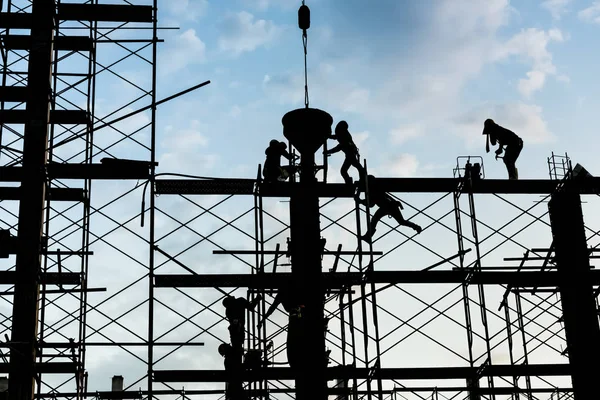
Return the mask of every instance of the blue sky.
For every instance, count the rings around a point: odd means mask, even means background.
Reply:
[[[457,155],[484,155],[484,141],[480,133],[484,118],[490,117],[520,135],[526,144],[518,164],[521,178],[546,178],[546,159],[550,152],[568,152],[573,160],[594,169],[597,163],[593,154],[587,151],[596,139],[593,119],[598,103],[594,95],[600,87],[595,78],[598,55],[592,50],[599,30],[597,2],[577,0],[523,1],[494,0],[485,2],[464,0],[408,2],[386,1],[371,2],[314,0],[307,2],[312,11],[308,42],[310,106],[327,110],[336,121],[347,120],[372,171],[385,176],[450,176]],[[301,33],[296,23],[297,1],[236,1],[220,2],[176,0],[161,5],[161,26],[181,26],[181,30],[162,33],[159,98],[208,78],[213,84],[164,107],[159,111],[162,139],[196,147],[185,164],[216,176],[254,176],[257,164],[263,161],[264,148],[271,138],[282,138],[280,119],[286,111],[303,106],[303,63]],[[504,165],[488,156],[485,163],[489,177],[505,178]],[[161,170],[184,166],[168,164],[170,148],[164,146]],[[332,157],[331,179],[337,180],[341,157]]]
[[[483,120],[490,117],[520,135],[526,144],[518,163],[521,178],[547,178],[546,158],[553,152],[567,152],[594,174],[600,167],[594,151],[598,144],[594,121],[600,86],[596,78],[600,56],[594,51],[600,31],[600,2],[588,0],[515,1],[501,0],[345,1],[307,0],[313,16],[308,36],[310,106],[328,111],[336,122],[346,119],[371,172],[381,176],[451,176],[458,155],[484,155],[485,143],[481,134]],[[160,0],[159,25],[181,29],[160,31],[158,98],[162,98],[209,79],[212,84],[159,107],[157,129],[159,171],[222,177],[254,177],[269,140],[282,137],[281,117],[288,111],[303,106],[303,51],[296,15],[300,0]],[[95,255],[90,258],[90,282],[108,292],[90,295],[90,302],[111,316],[147,299],[147,280],[104,304],[104,299],[146,274],[148,225],[139,227],[141,187],[131,182],[94,182],[93,206],[108,215],[93,214],[92,227],[95,236],[117,229],[110,237],[93,245]],[[451,198],[438,205],[415,217],[415,222],[429,227],[417,238],[392,251],[409,233],[402,229],[377,242],[377,249],[391,254],[376,265],[378,269],[420,269],[440,259],[424,246],[446,257],[456,253],[456,236],[446,228],[430,223],[452,209]],[[146,364],[117,349],[95,348],[87,349],[91,390],[107,388],[112,374],[125,374],[127,386],[146,374]],[[465,360],[444,351],[416,334],[402,348],[388,354],[385,366],[462,365]],[[214,349],[227,335],[225,322],[199,337],[207,347],[182,350],[161,364],[159,368],[222,368],[222,361]],[[249,273],[249,268],[232,258],[211,254],[217,245],[203,243],[177,258],[199,273]],[[168,216],[187,222],[204,211],[184,199],[162,196],[158,199],[157,238],[180,226]],[[111,111],[140,93],[106,72],[98,78],[97,116]],[[188,317],[199,309],[189,296],[208,304],[221,296],[215,291],[187,291],[188,297],[171,290],[157,290],[157,297]],[[519,211],[490,195],[478,203],[478,217],[497,229]],[[406,320],[425,307],[395,288],[382,293],[378,301]],[[147,312],[144,306],[119,321],[140,334],[136,339],[113,324],[104,329],[113,339],[138,340],[147,334]],[[120,64],[117,70],[133,82],[148,88],[150,66],[137,57]],[[175,332],[171,340],[187,340],[212,323],[218,310],[215,306]],[[450,345],[465,354],[465,330],[445,320],[446,325],[430,328]],[[162,248],[174,255],[199,239],[198,234],[182,229],[161,242]],[[250,196],[228,201],[214,211],[228,222],[254,205]],[[228,250],[254,246],[252,242],[232,228],[219,232],[213,240]],[[324,233],[331,248],[342,242],[345,250],[356,248],[356,238],[340,227],[327,227]],[[550,232],[544,226],[514,237],[529,247],[548,247]],[[124,141],[110,149],[115,156],[148,160],[149,152],[131,141]],[[435,201],[436,195],[405,195],[405,217],[413,217],[420,207]],[[180,317],[156,304],[159,334],[182,321]],[[523,249],[511,244],[485,259],[485,265],[506,265],[500,258],[521,255]],[[323,214],[335,220],[355,205],[345,199],[324,207]],[[420,298],[433,303],[447,289],[404,286]],[[506,178],[505,166],[491,155],[484,160],[489,178]],[[221,226],[224,222],[205,216],[188,225],[205,234]],[[129,134],[148,123],[148,113],[118,123],[118,128]],[[125,54],[115,46],[101,45],[98,60],[105,65]],[[268,198],[265,209],[285,221],[289,213],[287,203]],[[111,144],[122,136],[107,128],[95,136],[96,144]],[[338,153],[330,158],[329,181],[341,181],[338,170],[342,160]],[[93,310],[87,323],[98,328],[109,322]],[[380,314],[382,331],[392,330],[399,322]],[[488,292],[492,310],[504,291],[496,288]],[[510,236],[530,219],[522,218],[503,232]],[[246,233],[254,230],[252,214],[239,224]],[[481,246],[487,252],[502,240],[497,234]],[[521,208],[529,208],[538,196],[519,197]],[[146,146],[150,143],[147,129],[133,136]],[[204,196],[192,199],[204,206],[221,200]],[[183,273],[171,263],[161,267],[160,273]],[[270,234],[282,227],[267,217],[266,228]],[[507,363],[506,349],[497,350],[495,362]],[[280,234],[265,247],[285,244],[285,234]],[[112,200],[129,189],[133,193],[112,204]],[[539,363],[548,359],[543,350],[534,357]],[[83,144],[77,142],[60,150],[66,153]],[[494,329],[504,329],[500,318],[493,320]],[[284,325],[284,315],[276,313],[273,320]],[[491,234],[491,229],[480,227],[481,238]],[[454,228],[452,213],[442,222]],[[450,315],[465,317],[459,305]],[[534,213],[539,216],[547,208],[542,202]],[[131,106],[130,111],[146,105],[146,99]],[[131,220],[125,228],[116,229],[116,223]],[[352,214],[343,221],[353,230]],[[115,35],[148,35],[126,31]],[[134,350],[143,360],[145,348]],[[390,229],[381,227],[378,236]]]

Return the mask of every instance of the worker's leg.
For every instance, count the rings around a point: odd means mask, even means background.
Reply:
[[[385,210],[380,207],[378,209],[371,218],[370,227],[369,225],[367,232],[360,238],[363,240],[367,242],[367,243],[371,243],[372,237],[376,231],[376,227],[381,218],[387,214],[386,210]]]
[[[516,145],[511,145],[507,146],[505,153],[504,160],[508,173],[510,180],[518,180],[518,173],[516,167],[516,161],[520,154],[523,147],[523,143],[521,140],[520,143]]]
[[[281,174],[279,167],[275,166],[267,165],[263,168],[263,175],[265,182],[276,182],[280,176]]]
[[[510,150],[512,148],[508,147],[505,154],[503,158],[503,160],[506,166],[508,174],[508,179],[511,180],[516,180],[518,179],[516,170],[516,166],[515,163],[516,159],[514,156],[514,152]]]
[[[289,365],[293,369],[297,368],[302,365],[302,353],[303,351],[302,346],[304,342],[302,321],[296,316],[290,314],[288,320],[287,345],[286,351]]]
[[[389,215],[396,220],[396,222],[400,225],[409,227],[413,229],[418,233],[422,232],[422,228],[418,225],[410,221],[405,220],[399,208],[400,207],[395,207]]]
[[[240,324],[236,322],[232,322],[229,327],[231,345],[233,349],[241,354],[243,353],[243,348],[245,336],[245,326]]]
[[[360,162],[358,154],[354,154],[352,155],[348,155],[347,158],[350,162],[353,167],[358,171],[359,175],[359,181],[364,179],[365,175],[365,170],[363,166]]]
[[[351,165],[351,159],[350,161],[348,157],[346,157],[342,165],[340,172],[346,184],[352,184],[353,182],[352,178],[349,176],[348,171]]]

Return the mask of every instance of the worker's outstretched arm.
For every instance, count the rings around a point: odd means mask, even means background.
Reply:
[[[281,302],[279,295],[279,294],[275,297],[274,301],[269,308],[265,314],[264,318],[258,321],[257,326],[259,328],[264,324],[264,320],[265,322],[277,308]]]
[[[328,155],[336,153],[342,150],[342,146],[339,144],[334,147],[326,151],[325,154]]]
[[[247,308],[252,311],[258,304],[262,299],[262,295],[259,294],[253,301],[248,304]]]

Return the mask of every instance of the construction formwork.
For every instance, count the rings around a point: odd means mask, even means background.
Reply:
[[[256,311],[248,314],[245,348],[259,350],[269,366],[246,372],[246,389],[253,398],[295,398],[295,375],[286,365],[286,317],[278,310],[261,330],[256,327],[280,286],[292,276],[287,239],[298,226],[291,223],[288,203],[299,183],[266,184],[258,179],[157,179],[155,133],[156,92],[157,1],[98,3],[12,0],[4,3],[0,20],[3,80],[0,92],[0,201],[2,264],[2,361],[0,371],[9,374],[9,398],[72,398],[223,398],[226,377],[216,347],[229,341],[222,299],[226,295],[263,299]],[[594,177],[582,182],[570,179],[571,165],[552,156],[549,180],[466,180],[461,159],[452,178],[380,178],[384,187],[403,202],[406,215],[424,226],[418,237],[383,220],[371,247],[357,239],[371,215],[354,202],[352,186],[318,182],[313,188],[319,199],[320,236],[326,240],[322,255],[327,349],[329,365],[324,373],[333,398],[454,399],[578,399],[594,380],[584,371],[597,354],[597,297],[600,278],[587,265],[599,243],[594,214],[586,213],[586,226],[563,210],[578,211],[578,195],[584,195],[583,211],[594,210],[598,183]],[[125,375],[125,390],[116,395],[101,389],[113,374]],[[571,250],[579,269],[575,273],[567,266]],[[138,62],[134,77],[129,62],[135,58]],[[580,303],[578,292],[590,298]],[[325,158],[319,163],[328,171]]]

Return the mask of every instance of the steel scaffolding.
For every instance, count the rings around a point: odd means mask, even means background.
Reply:
[[[156,0],[104,5],[97,0],[65,3],[48,0],[11,0],[0,11],[0,40],[3,70],[0,92],[0,242],[2,297],[1,372],[9,374],[9,398],[223,398],[227,379],[217,347],[230,341],[222,300],[226,294],[260,300],[257,310],[247,313],[245,349],[258,350],[268,366],[253,368],[244,374],[247,393],[254,398],[294,398],[296,373],[287,367],[287,319],[280,308],[260,330],[257,326],[279,289],[291,280],[292,233],[300,224],[291,222],[288,200],[301,193],[303,182],[264,184],[259,166],[257,179],[236,179],[163,176],[157,173],[156,106],[175,96],[159,101],[156,96],[156,68],[158,25]],[[328,366],[324,373],[329,383],[328,395],[341,399],[578,399],[593,379],[585,367],[596,354],[600,275],[585,263],[594,259],[600,232],[580,222],[579,208],[593,209],[599,186],[597,178],[577,179],[568,157],[552,155],[549,161],[550,180],[511,181],[466,177],[465,163],[473,158],[460,158],[453,178],[380,178],[382,187],[402,202],[408,217],[428,222],[418,237],[382,219],[378,235],[368,247],[359,239],[370,210],[355,203],[352,186],[318,181],[311,187],[319,198],[320,236],[326,240],[323,249],[307,248],[322,258]],[[127,385],[119,394],[99,390],[112,374],[124,374]],[[141,61],[143,68],[131,76],[131,59]],[[317,165],[319,172],[328,170],[326,156]],[[585,309],[584,318],[573,320],[574,310]],[[571,251],[578,269],[569,269]]]
[[[572,398],[569,360],[565,357],[564,332],[560,300],[556,295],[560,283],[551,236],[534,238],[532,248],[516,238],[539,225],[548,234],[546,202],[561,185],[562,180],[509,182],[492,180],[472,182],[460,177],[445,179],[390,179],[385,182],[391,192],[428,192],[441,194],[423,207],[404,201],[405,207],[430,220],[426,230],[440,229],[459,239],[454,254],[444,254],[387,224],[389,231],[374,242],[374,249],[394,233],[402,239],[388,239],[388,251],[373,252],[373,266],[368,273],[362,266],[362,244],[355,239],[355,251],[341,251],[342,245],[334,242],[332,251],[325,248],[323,256],[333,258],[329,272],[324,269],[324,279],[331,289],[325,301],[329,322],[328,344],[331,354],[330,378],[350,381],[344,388],[331,391],[359,398],[422,398],[541,399]],[[199,208],[193,223],[202,226],[196,219],[209,214],[222,222],[214,231],[198,232],[189,226],[190,221],[178,221],[179,229],[196,232],[198,244],[208,241],[215,248],[213,258],[228,254],[240,261],[240,268],[230,273],[156,274],[155,285],[183,293],[186,288],[202,288],[202,294],[212,293],[209,312],[215,314],[214,323],[200,328],[213,330],[214,349],[221,342],[228,342],[220,299],[222,292],[232,293],[248,287],[248,298],[271,293],[290,277],[281,264],[287,252],[282,246],[292,226],[282,217],[265,208],[264,201],[291,194],[294,184],[262,184],[259,180],[213,180],[156,180],[157,194],[175,195]],[[352,215],[361,216],[367,211],[343,198],[352,196],[346,185],[328,184],[320,186],[320,194],[327,199],[321,203],[322,237],[339,237],[338,229],[356,238],[360,233],[360,218],[349,224]],[[394,348],[415,334],[420,336],[458,358],[447,367],[427,368],[403,367],[392,355]],[[255,323],[272,301],[266,295],[267,301],[256,313],[249,313],[247,349],[261,349],[265,357],[277,364],[285,361],[285,323],[277,319],[266,333],[255,328]],[[248,372],[249,389],[258,397],[293,391],[293,374],[289,369],[274,367]],[[227,379],[224,372],[213,370],[170,369],[157,365],[154,372],[155,382],[221,382]],[[431,256],[431,262],[419,268],[377,268],[385,257],[391,258],[398,249],[406,248],[414,243]],[[491,196],[502,206],[512,208],[514,216],[508,220],[500,218],[497,228],[477,215],[475,197],[485,197],[479,203],[488,209]],[[443,320],[467,333],[466,343],[445,344],[443,333],[429,334],[426,327]],[[381,295],[395,289],[421,305],[423,309],[398,317],[402,305],[377,300]],[[246,236],[248,247],[228,250],[210,238],[226,227]],[[222,219],[215,210],[243,195],[253,195],[254,200],[239,216]],[[444,288],[433,297],[416,295],[411,288],[414,283]],[[190,250],[198,252],[193,258],[210,257],[209,248],[203,253],[193,245],[173,252],[170,263]],[[254,230],[240,228],[235,223],[254,212]],[[577,189],[595,197],[597,179],[593,179]],[[507,243],[524,255],[520,257],[499,257]],[[517,200],[527,193],[542,194],[526,207]],[[588,242],[597,244],[597,231],[586,227]],[[331,205],[346,201],[344,212],[330,213]],[[590,272],[588,284],[597,288],[596,272]],[[411,380],[424,380],[431,384],[415,386],[406,383]],[[493,356],[502,350],[506,362],[495,361]],[[198,197],[215,199],[208,204],[199,204]],[[462,317],[456,310],[463,303]],[[332,328],[333,322],[339,323],[339,329]],[[377,338],[377,329],[385,331]],[[204,311],[195,309],[194,316]],[[454,226],[448,223],[454,217]]]
[[[128,345],[147,345],[145,338],[136,334],[137,340],[130,344],[118,339],[114,326],[130,329],[120,323],[111,303],[128,284],[124,278],[123,287],[102,287],[102,277],[108,266],[106,262],[120,253],[136,263],[135,257],[127,255],[127,247],[135,243],[121,243],[115,236],[129,232],[147,244],[148,240],[129,228],[126,213],[115,213],[114,205],[134,197],[138,203],[141,185],[135,181],[149,179],[154,170],[154,110],[141,121],[122,123],[120,117],[155,103],[156,4],[151,1],[136,6],[124,1],[119,4],[102,4],[98,1],[65,2],[49,0],[13,0],[0,3],[0,49],[2,53],[2,84],[0,88],[0,179],[3,183],[0,211],[4,259],[2,271],[8,276],[2,282],[2,371],[9,374],[9,399],[61,396],[83,398],[89,383],[98,386],[87,373],[88,359],[98,357],[98,348],[119,348],[131,353]],[[145,61],[136,73],[147,78],[136,82],[126,75],[131,58]],[[112,184],[111,180],[133,180],[132,184]],[[119,98],[109,91],[112,84],[119,89]],[[92,182],[101,195],[92,197]],[[133,157],[140,162],[127,161]]]

